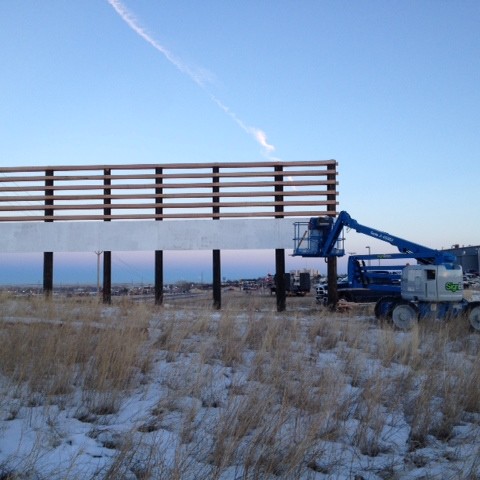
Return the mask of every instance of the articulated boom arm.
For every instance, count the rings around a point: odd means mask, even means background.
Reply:
[[[389,243],[397,248],[399,252],[410,258],[415,258],[418,262],[426,264],[448,264],[457,262],[455,256],[449,253],[433,249],[414,243],[373,228],[360,224],[355,220],[346,212],[342,210],[334,223],[332,217],[315,217],[311,218],[308,224],[308,232],[300,238],[298,234],[299,230],[301,224],[296,225],[296,233],[294,255],[317,257],[343,256],[345,253],[344,248],[337,245],[344,240],[341,236],[344,227],[352,229],[358,232]],[[308,237],[307,246],[303,245],[307,233]]]

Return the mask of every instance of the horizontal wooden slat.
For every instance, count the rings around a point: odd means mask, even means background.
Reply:
[[[32,166],[0,167],[0,174],[5,173],[37,172],[50,170],[55,171],[79,171],[118,170],[150,170],[158,168],[164,169],[176,169],[180,170],[185,169],[218,168],[241,168],[250,169],[254,168],[279,167],[285,168],[294,167],[337,167],[337,160],[307,160],[305,161],[275,162],[273,161],[251,162],[199,163],[175,163],[153,164],[127,164],[123,165],[119,164],[109,165],[62,165],[40,166]]]
[[[272,177],[272,171],[260,171],[256,172],[232,172],[206,173],[194,172],[188,173],[156,174],[134,174],[112,175],[92,175],[70,176],[61,175],[29,176],[4,177],[0,176],[0,183],[33,182],[44,182],[48,180],[65,182],[72,181],[76,182],[81,181],[98,181],[101,186],[104,180],[108,180],[112,181],[129,179],[130,180],[142,180],[151,179],[155,180],[174,179],[192,179],[215,178],[220,180],[224,178],[233,178]],[[287,171],[283,173],[284,176],[293,177],[325,176],[325,171],[313,170],[306,170],[302,171]]]
[[[303,180],[298,182],[286,181],[258,182],[233,182],[223,183],[219,185],[213,182],[205,183],[173,183],[169,184],[165,183],[161,184],[114,184],[106,186],[102,185],[55,185],[47,187],[43,186],[24,186],[0,187],[0,195],[2,192],[27,191],[43,191],[47,190],[60,191],[70,190],[74,191],[79,190],[103,190],[106,188],[120,190],[145,190],[158,188],[167,189],[183,189],[206,188],[211,189],[214,185],[220,188],[260,188],[280,186],[294,188],[308,186],[335,185],[338,183],[334,180],[314,181]]]
[[[42,205],[38,204],[32,205],[13,205],[8,207],[0,206],[0,212],[9,211],[15,212],[24,211],[43,211],[47,212],[69,210],[101,210],[105,208],[121,210],[133,209],[140,210],[156,208],[171,209],[182,209],[211,208],[219,206],[218,202],[190,203],[181,202],[169,203],[157,203],[117,204],[113,203],[109,204],[78,204]],[[272,207],[279,206],[288,207],[311,206],[315,205],[320,206],[331,204],[333,202],[313,201],[293,201],[289,202],[281,201],[262,202],[258,201],[250,202],[221,202],[221,208]]]
[[[125,214],[113,215],[80,215],[76,216],[68,215],[45,217],[48,221],[54,220],[61,221],[118,220],[153,219],[157,220],[172,219],[189,219],[212,218],[256,218],[260,217],[271,218],[294,217],[307,217],[318,216],[320,212],[323,217],[324,215],[335,216],[339,214],[335,211],[319,212],[318,210],[308,210],[300,212],[292,212],[288,211],[275,213],[271,211],[259,212],[231,212],[214,214],[206,212],[194,213],[155,214],[154,215],[142,214],[129,215]],[[41,218],[43,221],[43,217],[35,216],[19,216],[8,218],[8,221],[20,222],[37,221]],[[5,221],[5,217],[1,220]]]
[[[153,193],[113,194],[108,195],[104,194],[96,194],[84,195],[80,194],[72,195],[46,195],[0,196],[0,202],[28,202],[50,200],[62,201],[103,200],[150,199],[206,198],[211,198],[214,196],[225,198],[240,198],[257,197],[272,196],[272,190],[268,191],[227,192],[215,194],[211,192],[205,192],[187,193],[189,192],[160,194]],[[305,196],[313,197],[317,196],[336,195],[339,193],[333,190],[309,190],[308,192],[302,191],[286,191],[282,192],[282,196],[288,197]]]

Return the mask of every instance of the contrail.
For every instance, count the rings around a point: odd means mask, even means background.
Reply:
[[[204,69],[194,70],[188,65],[162,45],[160,44],[150,35],[146,31],[124,5],[120,0],[107,0],[117,13],[133,31],[158,51],[164,55],[166,59],[180,71],[188,76],[202,89],[206,90],[205,84],[211,80],[212,75]],[[217,98],[214,95],[207,91],[212,101],[228,115],[240,128],[253,137],[258,144],[262,147],[264,156],[271,160],[279,160],[271,155],[276,149],[273,145],[268,143],[266,133],[262,130],[248,125],[244,122],[233,112]]]
[[[260,129],[246,125],[241,119],[217,98],[214,95],[210,94],[210,99],[220,107],[227,115],[231,117],[234,122],[242,129],[247,133],[254,137],[254,138],[262,147],[267,157],[273,160],[277,160],[278,159],[270,157],[270,153],[274,151],[275,147],[267,142],[267,138],[265,132]]]
[[[108,2],[115,10],[120,17],[126,22],[129,27],[143,39],[158,51],[164,55],[167,60],[183,73],[187,75],[197,84],[203,88],[208,75],[193,70],[187,65],[174,55],[167,49],[150,36],[134,17],[119,0],[108,0]]]

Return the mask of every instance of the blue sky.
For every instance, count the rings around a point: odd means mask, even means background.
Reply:
[[[222,0],[157,2],[142,0],[69,2],[57,0],[42,1],[4,0],[0,1],[0,91],[0,162],[2,166],[20,165],[256,161],[273,156],[281,160],[336,159],[339,163],[339,209],[348,211],[359,222],[434,248],[480,244],[480,224],[477,213],[480,164],[480,3],[476,1],[295,1],[277,0],[228,2]],[[235,272],[237,258],[242,257],[243,267],[251,260],[252,276],[273,270],[273,253],[226,255],[225,269]],[[390,251],[390,246],[347,232],[347,252]],[[287,267],[308,266],[324,268],[322,260],[287,259]],[[139,254],[141,259],[122,254],[123,261],[141,270],[148,254]],[[21,264],[26,259],[1,255],[0,262],[7,268],[12,263]],[[192,276],[210,276],[208,258]],[[275,151],[267,151],[259,138],[251,133],[261,131]],[[166,265],[166,276],[182,262],[172,255],[171,267]],[[96,262],[94,253],[89,273],[95,280]],[[70,274],[59,273],[55,280],[67,282]],[[147,264],[144,276],[150,275],[151,267]]]

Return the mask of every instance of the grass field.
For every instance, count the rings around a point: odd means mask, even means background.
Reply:
[[[346,315],[316,305],[314,297],[288,298],[286,312],[276,313],[275,297],[225,293],[221,312],[211,309],[211,298],[198,297],[159,306],[120,298],[108,307],[93,299],[0,298],[0,479],[224,479],[479,479],[480,471],[480,335],[470,332],[466,321],[424,321],[409,332],[395,331],[391,325],[377,323],[370,307],[359,307]]]

